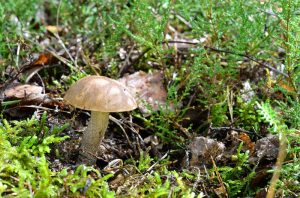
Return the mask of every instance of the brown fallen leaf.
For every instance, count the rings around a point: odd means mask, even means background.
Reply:
[[[26,78],[25,82],[29,82],[29,81],[32,77],[33,76],[37,73],[47,65],[51,64],[55,60],[54,56],[50,53],[44,53],[39,55],[38,59],[29,64],[22,67],[21,70],[22,75],[26,76]]]
[[[147,103],[152,109],[152,110],[156,111],[158,110],[160,105],[163,106],[166,104],[167,94],[163,84],[163,77],[162,73],[158,71],[151,73],[148,74],[142,71],[139,71],[135,73],[130,75],[124,76],[123,78],[119,79],[119,83],[120,82],[126,86],[127,86],[130,91],[136,98],[137,99],[139,108],[142,113],[149,113],[149,111],[147,107]]]
[[[45,93],[43,93],[43,87],[34,85],[27,84],[23,85],[18,84],[8,88],[4,90],[3,94],[4,98],[3,97],[4,100],[15,99],[19,99],[21,105],[24,104],[28,105],[41,104],[46,104],[50,106],[58,106],[63,107],[62,103],[59,101],[55,99],[51,98],[52,97]]]
[[[45,27],[47,31],[51,32],[52,34],[56,34],[62,31],[62,28],[58,26],[50,25],[48,25]]]
[[[270,171],[269,170],[273,168],[271,167],[265,166],[259,169],[262,169],[257,171],[256,172],[256,173],[252,179],[251,182],[251,186],[255,188],[255,187],[260,186],[262,186],[265,181],[270,179],[271,175]]]
[[[126,178],[125,177],[123,174],[119,174],[113,178],[109,183],[109,184],[112,189],[116,189],[117,187],[122,186],[122,185],[125,181]]]
[[[35,66],[38,65],[45,65],[50,63],[53,59],[53,55],[49,53],[42,53],[44,54],[40,54],[37,60],[36,60],[29,65]]]
[[[267,194],[267,190],[268,189],[264,188],[262,189],[261,189],[257,192],[256,193],[255,198],[266,198]]]
[[[33,99],[39,96],[43,91],[43,87],[34,85],[26,84],[24,85],[17,85],[9,88],[4,91],[4,97],[7,98],[15,98],[22,99],[26,98],[29,99]]]
[[[222,198],[227,197],[227,193],[225,188],[223,187],[225,186],[221,186],[213,189],[216,195],[220,198]]]
[[[295,89],[291,84],[291,83],[283,81],[284,80],[282,80],[278,82],[278,86],[279,86],[288,92],[289,92],[293,93],[297,91]]]
[[[285,99],[283,98],[287,95],[285,94],[295,94],[296,92],[295,88],[291,85],[292,84],[286,81],[280,80],[273,86],[279,89],[274,92],[274,97],[277,99],[281,99],[279,100]]]
[[[247,150],[249,150],[252,154],[254,151],[255,143],[253,142],[252,141],[248,135],[248,134],[241,132],[239,135],[239,139],[244,143],[243,147]]]

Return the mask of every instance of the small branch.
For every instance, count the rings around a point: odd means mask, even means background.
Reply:
[[[147,52],[151,50],[151,48],[149,48],[145,49],[136,59],[135,58],[129,66],[128,64],[128,67],[133,66],[144,56]]]
[[[262,137],[261,136],[254,132],[245,130],[240,128],[228,127],[210,127],[210,130],[218,131],[225,130],[227,131],[232,130],[239,132],[244,132],[244,133],[257,135],[258,137]]]
[[[251,56],[246,54],[238,53],[226,50],[217,49],[212,47],[206,46],[204,46],[205,49],[209,49],[209,50],[217,52],[221,52],[235,55],[242,57],[248,58],[247,59],[257,63],[258,64],[273,71],[286,77],[289,78],[288,74],[285,73],[271,66],[267,63],[264,63]]]
[[[132,143],[129,138],[125,130],[121,124],[121,121],[120,121],[114,117],[110,115],[109,116],[110,121],[111,120],[119,126],[123,132],[126,138],[129,145],[133,148]]]
[[[169,152],[169,151],[164,154],[166,155],[164,155],[157,161],[145,171],[148,173],[157,165],[157,164],[168,156]]]
[[[119,76],[123,75],[128,69],[130,65],[134,65],[132,64],[130,64],[130,57],[133,52],[133,51],[135,47],[135,45],[133,45],[130,49],[129,53],[127,54],[125,60],[123,61],[124,63],[120,69],[119,72]],[[140,54],[139,57],[137,59],[141,58],[140,57]],[[142,55],[144,55],[143,52]]]
[[[203,48],[208,50],[216,52],[220,52],[228,54],[232,54],[238,56],[246,58],[258,64],[275,72],[282,75],[287,78],[289,78],[289,75],[273,67],[267,63],[262,62],[262,61],[255,58],[249,55],[241,53],[239,53],[227,50],[219,49],[213,47],[207,46],[203,46]],[[197,45],[201,43],[197,42],[181,41],[180,41],[164,41],[163,44],[172,43],[183,43],[193,45]]]
[[[180,130],[180,131],[184,133],[184,135],[190,139],[192,139],[193,136],[192,136],[188,130],[176,122],[172,123],[174,124],[176,128]]]
[[[70,112],[68,111],[61,110],[48,108],[46,107],[34,105],[20,105],[22,106],[18,106],[10,108],[5,110],[6,111],[14,109],[23,108],[29,108],[40,109],[46,111],[61,112],[68,114],[70,114]]]

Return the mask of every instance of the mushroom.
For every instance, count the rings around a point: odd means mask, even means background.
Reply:
[[[117,81],[103,76],[89,76],[81,79],[71,86],[69,90],[65,93],[64,100],[68,103],[78,108],[91,111],[91,117],[88,125],[83,135],[82,139],[78,162],[86,164],[91,165],[95,164],[97,159],[96,156],[99,145],[104,137],[108,125],[109,115],[110,112],[120,112],[129,111],[137,108],[137,104],[133,96],[131,95],[126,87]]]

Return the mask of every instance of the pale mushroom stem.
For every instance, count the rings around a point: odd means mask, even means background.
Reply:
[[[103,139],[108,125],[109,118],[109,114],[108,112],[104,112],[92,111],[90,120],[88,126],[86,130],[83,134],[81,145],[79,160],[80,163],[83,163],[87,165],[92,165],[96,163],[97,158],[97,152],[99,148],[99,145]]]

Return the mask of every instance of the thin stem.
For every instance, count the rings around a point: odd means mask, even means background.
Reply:
[[[287,10],[286,27],[286,42],[285,46],[286,44],[287,58],[287,65],[288,73],[290,73],[291,67],[291,56],[290,52],[291,54],[290,41],[290,28],[291,12],[291,2],[290,0],[288,1]]]
[[[79,160],[80,163],[84,163],[88,165],[92,165],[96,163],[97,157],[97,153],[99,146],[99,145],[103,139],[108,125],[109,117],[109,113],[105,112],[101,112],[93,111],[91,113],[91,118],[87,128],[83,135],[81,145]]]
[[[284,130],[281,135],[283,136],[280,139],[280,144],[279,151],[277,159],[275,166],[275,169],[273,175],[271,179],[270,184],[266,198],[272,198],[275,196],[276,190],[276,185],[280,177],[280,173],[282,168],[282,165],[286,156],[287,152],[286,150],[287,146],[287,140],[284,133],[286,132]]]

